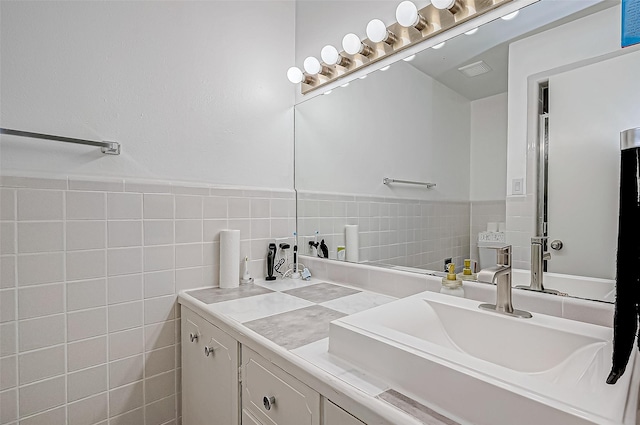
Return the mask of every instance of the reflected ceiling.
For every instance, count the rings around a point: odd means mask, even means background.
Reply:
[[[501,93],[507,92],[508,51],[510,43],[575,19],[619,4],[618,0],[543,0],[522,10],[515,19],[508,21],[499,19],[483,26],[473,35],[462,35],[448,41],[444,47],[438,50],[428,49],[420,53],[410,64],[417,69],[471,100],[475,100]],[[470,78],[461,73],[458,68],[483,60],[492,70],[485,74]]]

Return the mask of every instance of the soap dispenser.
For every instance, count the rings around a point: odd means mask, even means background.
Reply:
[[[465,281],[476,281],[477,279],[477,274],[472,272],[471,265],[471,260],[469,259],[465,259],[464,261],[464,265],[463,272],[457,274],[458,279]]]
[[[442,284],[441,288],[440,293],[456,296],[465,298],[464,297],[463,281],[455,274],[455,264],[451,263],[448,266],[448,274],[442,278]]]

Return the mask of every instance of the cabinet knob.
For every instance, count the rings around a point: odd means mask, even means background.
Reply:
[[[213,355],[215,349],[213,347],[209,347],[205,346],[204,349],[205,354],[208,358],[210,354]]]
[[[263,399],[264,408],[268,411],[271,410],[272,406],[275,405],[276,402],[275,397],[271,396],[264,396]]]
[[[190,332],[189,338],[190,336],[190,340],[192,343],[198,340],[199,336],[197,334],[191,333]]]

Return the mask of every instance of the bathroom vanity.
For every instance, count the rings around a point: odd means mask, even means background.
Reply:
[[[624,381],[613,387],[604,385],[610,354],[610,328],[568,319],[607,324],[614,312],[609,304],[556,296],[556,304],[526,291],[517,291],[513,305],[533,312],[531,321],[500,316],[476,309],[478,301],[491,301],[496,292],[493,285],[465,281],[466,300],[438,294],[439,278],[365,266],[311,260],[317,273],[311,281],[294,280],[262,281],[235,289],[205,288],[181,293],[182,337],[183,424],[187,425],[204,423],[257,424],[481,424],[538,423],[635,425],[640,371],[636,355],[629,366]],[[531,335],[531,340],[505,337],[504,345],[478,338],[482,330],[502,326],[499,336],[509,335],[508,328],[521,335]],[[558,343],[545,349],[543,343],[554,340]],[[608,407],[601,410],[595,401]]]
[[[394,298],[316,280],[308,282],[291,280],[274,284],[264,281],[236,289],[209,288],[182,293],[180,297],[182,321],[182,352],[183,424],[217,423],[226,424],[264,424],[354,425],[363,423],[378,424],[418,424],[424,422],[378,398],[392,395],[375,377],[369,376],[343,361],[333,358],[327,352],[328,322],[345,314],[284,292],[301,291],[301,296],[313,298],[331,291],[336,295],[345,295],[332,299],[334,303],[353,295],[359,295],[360,304],[374,306]],[[266,289],[275,286],[283,291]],[[440,417],[434,412],[429,418]],[[260,319],[243,321],[255,317]]]

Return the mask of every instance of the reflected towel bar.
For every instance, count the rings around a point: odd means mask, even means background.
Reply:
[[[383,184],[388,185],[392,183],[399,183],[415,185],[420,185],[425,186],[428,188],[432,188],[436,186],[436,183],[421,182],[402,180],[394,179],[386,177],[383,180]]]
[[[58,136],[24,131],[10,129],[0,128],[0,134],[2,134],[25,137],[71,143],[100,147],[103,154],[119,155],[121,150],[120,143],[114,142],[107,142],[109,141],[102,142]]]

